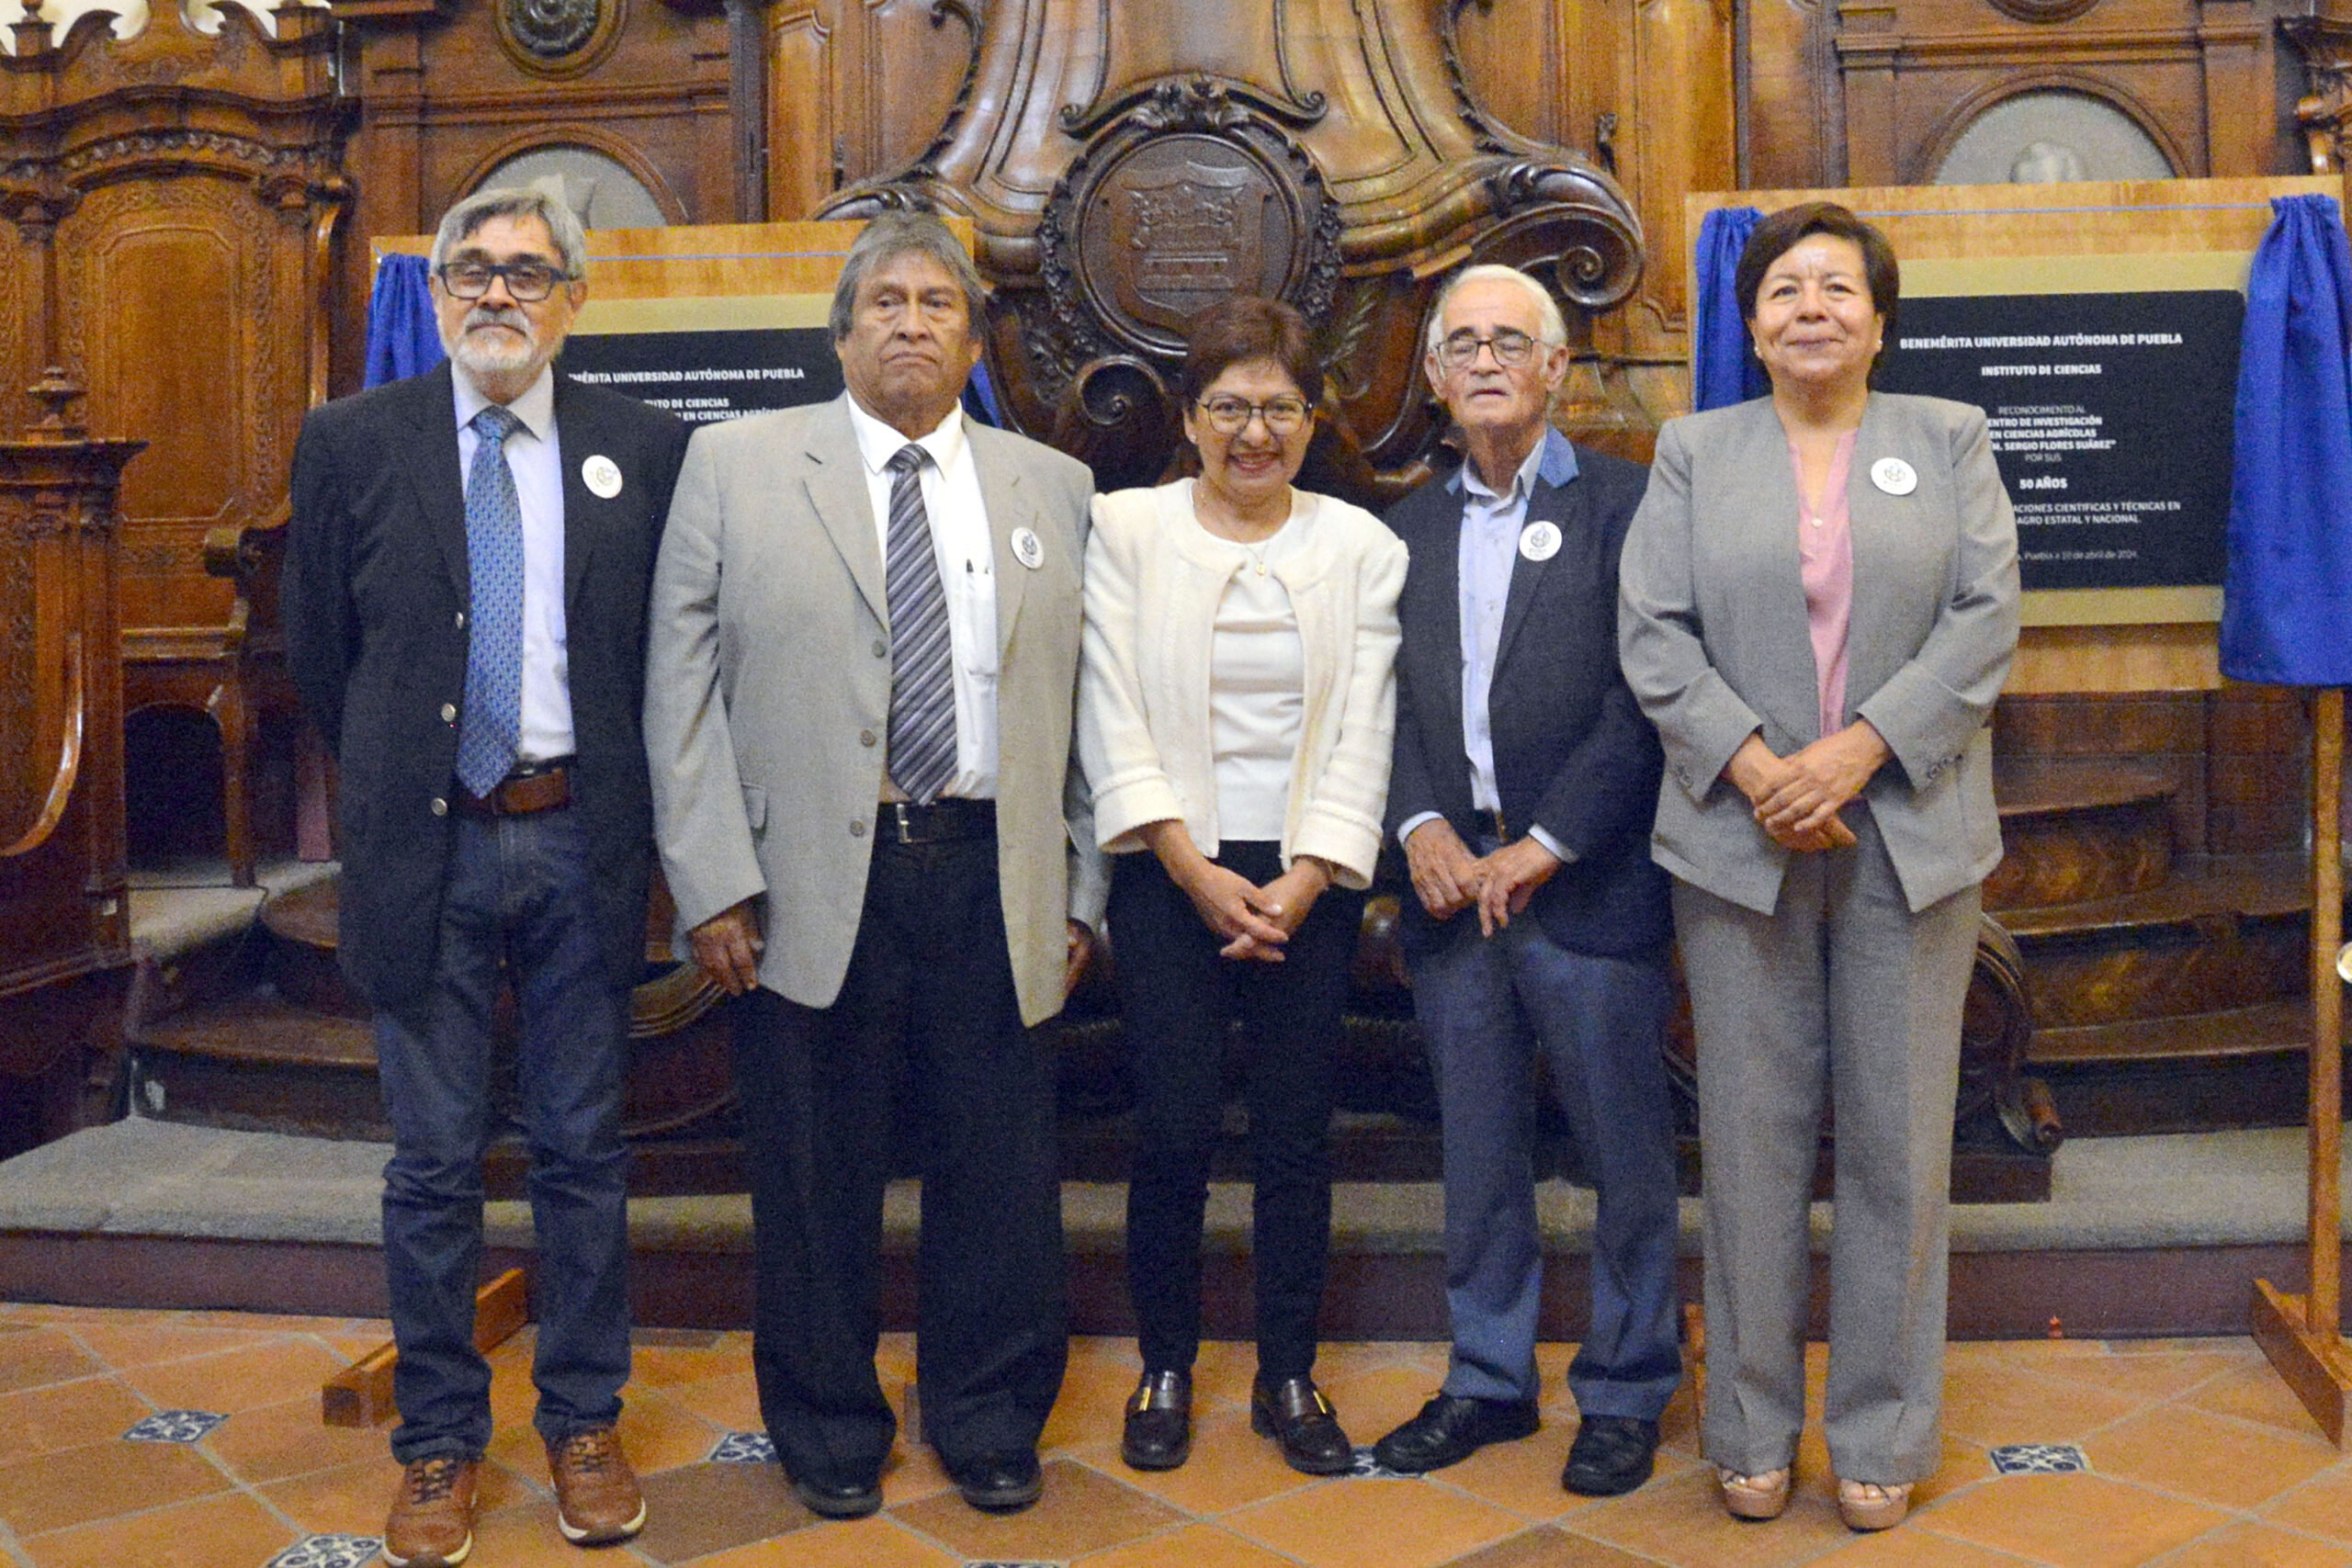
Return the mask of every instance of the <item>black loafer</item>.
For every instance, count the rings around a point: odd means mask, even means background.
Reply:
[[[1634,1491],[1651,1477],[1659,1437],[1658,1423],[1648,1419],[1605,1416],[1585,1416],[1569,1451],[1561,1483],[1566,1491],[1585,1496],[1611,1496]]]
[[[1189,1456],[1191,1435],[1192,1382],[1188,1371],[1146,1372],[1125,1407],[1121,1447],[1122,1460],[1132,1468],[1147,1471],[1165,1471],[1182,1466]]]
[[[1441,1393],[1425,1404],[1418,1415],[1381,1439],[1374,1450],[1374,1461],[1384,1468],[1404,1473],[1419,1473],[1459,1463],[1487,1444],[1527,1438],[1540,1429],[1540,1417],[1535,1404]]]
[[[806,1507],[820,1517],[831,1519],[852,1519],[868,1517],[878,1511],[883,1500],[879,1481],[839,1481],[794,1476],[792,1483],[794,1493]]]
[[[947,1466],[949,1473],[965,1501],[974,1508],[990,1512],[1012,1512],[1036,1503],[1042,1493],[1042,1473],[1036,1455],[1032,1450],[1009,1450],[984,1454],[961,1466]]]
[[[1275,1439],[1287,1465],[1303,1473],[1321,1476],[1343,1472],[1353,1467],[1353,1447],[1338,1420],[1333,1407],[1309,1377],[1293,1377],[1271,1387],[1261,1382],[1253,1386],[1251,1423],[1254,1433]]]

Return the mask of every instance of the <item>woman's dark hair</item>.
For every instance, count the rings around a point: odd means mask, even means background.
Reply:
[[[1894,249],[1882,231],[1839,204],[1815,200],[1782,209],[1760,219],[1744,248],[1735,272],[1735,284],[1743,321],[1753,323],[1760,286],[1772,264],[1807,237],[1822,234],[1853,243],[1860,250],[1872,309],[1883,317],[1889,341],[1894,325],[1900,289],[1899,266]]]
[[[1297,310],[1282,300],[1239,294],[1226,299],[1198,313],[1191,321],[1187,353],[1180,373],[1180,389],[1186,405],[1195,402],[1225,371],[1235,365],[1262,358],[1277,364],[1291,377],[1310,408],[1319,402],[1321,378],[1305,319]]]

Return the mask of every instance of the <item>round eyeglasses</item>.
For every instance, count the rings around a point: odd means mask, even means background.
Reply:
[[[1293,395],[1277,396],[1260,404],[1236,396],[1220,396],[1197,401],[1210,428],[1218,434],[1229,436],[1240,434],[1254,416],[1261,419],[1269,434],[1283,437],[1295,433],[1306,425],[1311,410],[1303,399]]]
[[[1483,338],[1465,329],[1456,331],[1441,341],[1434,354],[1448,370],[1462,370],[1475,364],[1481,349],[1489,349],[1497,364],[1505,368],[1518,368],[1530,363],[1537,345],[1535,339],[1525,333],[1507,327]]]
[[[454,298],[471,301],[485,297],[494,278],[504,278],[509,295],[517,302],[531,303],[546,300],[558,284],[572,280],[570,274],[538,262],[495,264],[469,261],[445,263],[437,271],[444,288]]]

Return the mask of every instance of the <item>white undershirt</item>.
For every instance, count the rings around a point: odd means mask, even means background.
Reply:
[[[929,458],[917,469],[949,615],[957,732],[957,770],[942,793],[960,798],[992,799],[997,795],[999,754],[997,712],[999,650],[993,538],[960,407],[917,442]],[[888,559],[888,523],[893,476],[887,464],[908,442],[909,437],[868,413],[850,396],[847,406],[860,452],[883,561]]]
[[[1287,589],[1267,568],[1297,549],[1305,535],[1295,510],[1281,529],[1258,545],[1247,546],[1209,534],[1210,543],[1233,562],[1233,573],[1218,604],[1212,637],[1211,738],[1217,794],[1217,829],[1220,840],[1280,841],[1284,836],[1290,791],[1303,726],[1304,648]]]
[[[544,369],[531,386],[506,407],[522,422],[503,442],[503,452],[514,479],[520,504],[525,559],[518,761],[533,761],[570,756],[577,750],[569,694],[564,590],[565,551],[562,459],[556,423],[552,369]],[[462,486],[470,479],[473,457],[481,441],[470,422],[490,401],[470,381],[462,368],[452,365]]]

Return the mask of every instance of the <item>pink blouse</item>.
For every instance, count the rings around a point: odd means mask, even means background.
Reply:
[[[1817,675],[1820,735],[1825,738],[1844,728],[1847,647],[1853,601],[1853,564],[1847,491],[1856,434],[1849,431],[1840,437],[1823,487],[1818,512],[1807,508],[1803,463],[1792,439],[1790,448],[1799,500],[1799,542],[1802,581],[1807,604],[1811,641]]]

